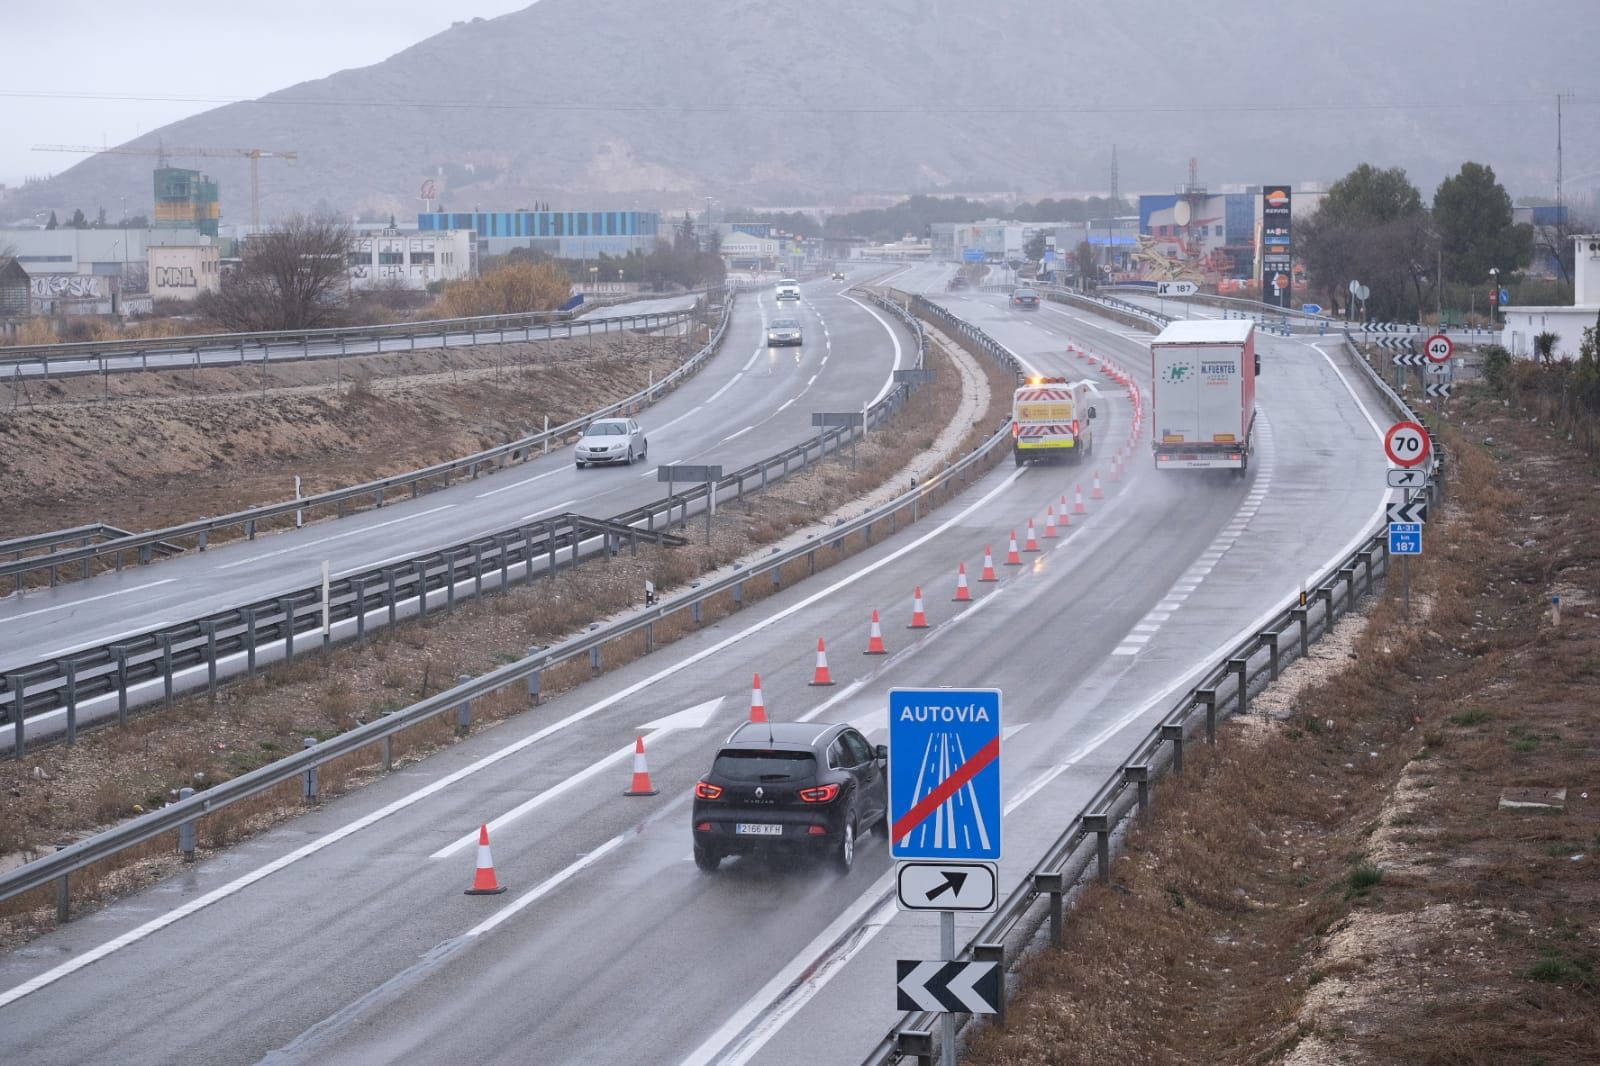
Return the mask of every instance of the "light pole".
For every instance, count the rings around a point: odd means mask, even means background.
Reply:
[[[1497,310],[1499,303],[1498,268],[1491,267],[1489,273],[1491,280],[1490,309],[1490,325],[1492,329],[1497,323]]]

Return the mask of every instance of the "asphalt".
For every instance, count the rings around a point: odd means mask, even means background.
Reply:
[[[374,1062],[857,1062],[895,1019],[892,960],[937,956],[935,918],[900,913],[886,903],[891,865],[882,839],[866,839],[848,876],[805,861],[728,860],[710,876],[689,859],[688,793],[722,737],[746,716],[751,673],[759,672],[775,719],[850,720],[885,741],[887,689],[896,686],[1000,687],[1005,697],[1003,892],[1010,890],[1087,798],[1211,658],[1289,599],[1306,573],[1369,530],[1385,497],[1375,400],[1350,371],[1301,340],[1267,340],[1258,397],[1267,436],[1247,479],[1180,478],[1139,461],[1055,541],[960,606],[950,601],[958,561],[975,576],[983,553],[1087,478],[1075,467],[999,467],[933,516],[838,566],[501,726],[381,780],[0,959],[0,1050],[36,1062]],[[1116,356],[1148,385],[1147,353],[1132,332],[1070,311],[1010,312],[998,296],[943,297],[940,266],[904,269],[892,283],[923,288],[1049,373],[1085,370],[1065,341]],[[502,896],[468,897],[478,823],[490,822]],[[1107,382],[1097,445],[1105,460],[1130,431],[1128,396]],[[644,731],[657,797],[626,798],[632,737]],[[810,688],[817,635],[826,636],[837,688]],[[890,656],[862,657],[872,609],[882,611]],[[922,585],[932,629],[907,631],[912,587]],[[962,919],[957,937],[965,940],[980,919]],[[668,727],[649,724],[698,707]]]

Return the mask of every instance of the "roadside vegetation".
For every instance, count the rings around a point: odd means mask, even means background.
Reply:
[[[1600,626],[1599,467],[1560,430],[1492,388],[1470,387],[1442,427],[1451,481],[1449,503],[1429,522],[1427,551],[1413,567],[1414,621],[1403,622],[1394,589],[1350,619],[1220,733],[1218,744],[1186,757],[1185,775],[1158,784],[1149,821],[1131,834],[1108,887],[1089,885],[1067,922],[1064,949],[1039,951],[1025,963],[1005,1025],[980,1025],[970,1036],[969,1065],[1147,1063],[1432,1064],[1593,1063],[1600,1040],[1600,784]]]

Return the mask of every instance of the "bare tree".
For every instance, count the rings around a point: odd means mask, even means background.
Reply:
[[[348,279],[346,261],[350,231],[332,216],[295,216],[277,228],[253,236],[244,244],[242,269],[200,308],[229,330],[262,331],[309,329],[335,324],[347,294]]]

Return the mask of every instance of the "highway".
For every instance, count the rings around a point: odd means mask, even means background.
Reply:
[[[975,576],[984,552],[1089,477],[1074,467],[997,467],[933,517],[842,564],[520,717],[387,777],[0,959],[0,1051],[33,1062],[597,1062],[814,1064],[858,1061],[894,1020],[893,960],[936,957],[937,919],[894,910],[887,848],[879,837],[864,841],[849,875],[806,862],[726,861],[716,874],[701,873],[689,858],[689,793],[722,737],[746,715],[751,674],[760,671],[774,718],[854,722],[882,743],[890,686],[1001,687],[1006,702],[1004,893],[1201,667],[1293,594],[1303,578],[1372,528],[1385,500],[1378,400],[1358,376],[1317,339],[1262,338],[1261,455],[1241,481],[1154,471],[1140,446],[1126,478],[997,584],[973,584],[974,603],[950,603],[958,562]],[[1010,312],[1000,294],[944,295],[945,267],[919,264],[890,275],[896,287],[922,289],[1047,373],[1084,374],[1065,342],[1116,356],[1148,388],[1146,334],[1047,303],[1039,312]],[[1096,447],[1106,459],[1129,432],[1127,393],[1104,382]],[[468,897],[478,823],[489,822],[502,896]],[[633,736],[645,734],[657,797],[625,798]],[[826,635],[837,688],[809,688],[817,635]],[[881,609],[891,655],[864,659],[867,616]],[[913,585],[923,586],[932,629],[905,630]],[[979,923],[962,919],[959,941]]]
[[[145,567],[136,567],[0,600],[0,672],[316,583],[325,559],[338,577],[570,510],[605,518],[664,494],[656,479],[656,465],[680,462],[726,465],[730,470],[815,436],[810,414],[819,410],[856,410],[882,396],[892,385],[892,370],[915,358],[915,342],[894,319],[847,292],[849,283],[818,281],[805,285],[803,302],[776,310],[771,288],[741,296],[720,353],[700,372],[638,417],[649,440],[648,462],[628,466],[576,469],[569,449],[435,492],[295,531],[228,543]],[[802,346],[768,349],[764,324],[773,317],[798,317],[806,333]]]

